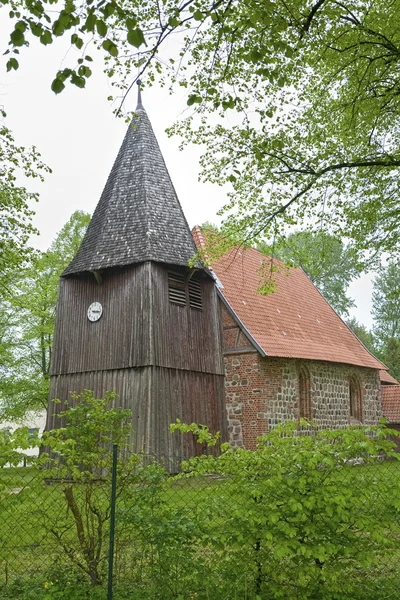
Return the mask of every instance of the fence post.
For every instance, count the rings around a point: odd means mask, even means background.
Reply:
[[[112,600],[113,596],[113,577],[114,555],[115,520],[116,495],[117,481],[117,471],[118,449],[118,445],[113,443],[112,468],[111,495],[110,520],[109,549],[108,560],[108,587],[107,600]]]

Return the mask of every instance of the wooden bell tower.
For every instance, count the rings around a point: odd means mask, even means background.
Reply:
[[[136,450],[174,461],[198,453],[195,443],[187,437],[169,433],[169,424],[177,419],[209,425],[211,431],[219,430],[226,440],[226,420],[221,318],[215,283],[209,272],[200,263],[191,268],[188,263],[196,253],[196,248],[149,120],[142,104],[140,90],[136,115],[129,127],[87,231],[77,254],[61,276],[51,371],[50,403],[53,399],[68,400],[71,393],[90,389],[100,396],[110,389],[117,392],[119,405],[133,412],[133,440]],[[53,404],[49,410],[47,428],[57,427]]]

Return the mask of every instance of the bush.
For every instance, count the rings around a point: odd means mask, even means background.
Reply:
[[[393,443],[387,440],[389,432],[384,426],[367,428],[353,427],[336,431],[308,431],[300,435],[296,423],[284,423],[262,438],[256,451],[233,449],[224,444],[221,456],[193,458],[184,465],[185,473],[179,477],[186,478],[213,473],[226,479],[226,484],[204,501],[201,510],[206,531],[205,544],[212,553],[216,582],[225,588],[221,596],[235,592],[240,597],[259,598],[350,598],[370,569],[397,545],[398,525],[396,535],[390,534],[398,518],[400,479],[383,475],[382,455],[400,458],[393,451]],[[172,428],[187,431],[189,427],[178,423]]]

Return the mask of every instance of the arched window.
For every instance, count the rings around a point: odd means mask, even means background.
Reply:
[[[349,410],[350,414],[350,418],[360,421],[362,421],[362,399],[361,386],[359,380],[356,376],[351,376],[349,380],[349,403],[350,407]]]
[[[303,364],[298,371],[298,394],[299,414],[299,418],[304,418],[310,420],[312,419],[312,410],[311,387],[311,381],[309,371]]]

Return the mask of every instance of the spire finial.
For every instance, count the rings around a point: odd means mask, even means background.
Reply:
[[[137,105],[136,110],[140,109],[144,109],[142,102],[141,89],[141,87],[140,87],[142,83],[140,79],[138,79],[137,82],[138,90]]]

